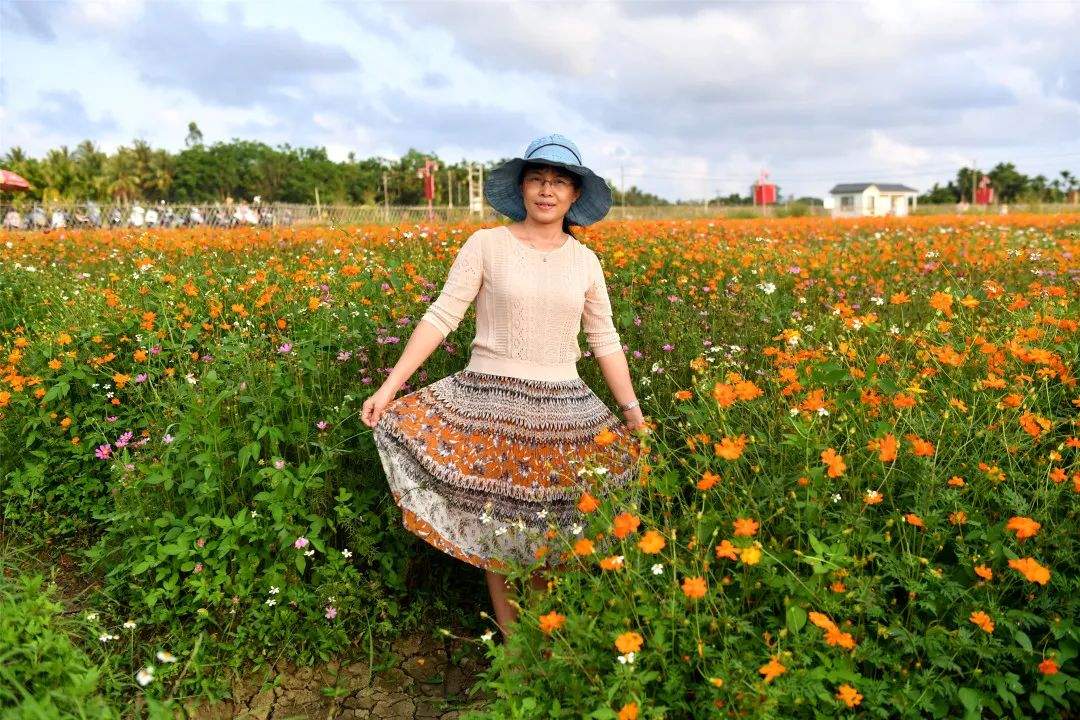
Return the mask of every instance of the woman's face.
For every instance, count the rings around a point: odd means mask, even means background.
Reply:
[[[523,175],[521,188],[524,204],[528,215],[540,222],[560,222],[580,195],[581,191],[575,187],[570,173],[551,166],[541,168],[529,169]]]

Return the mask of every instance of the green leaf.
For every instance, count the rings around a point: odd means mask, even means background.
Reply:
[[[1030,639],[1027,634],[1020,630],[1017,630],[1014,634],[1014,636],[1019,645],[1028,652],[1033,652],[1033,647]]]
[[[804,627],[807,620],[807,612],[801,607],[794,605],[789,605],[786,612],[786,622],[788,630],[793,634],[797,633]]]
[[[958,695],[966,710],[965,719],[971,718],[978,719],[982,704],[981,696],[976,690],[967,687],[963,687],[958,690]]]

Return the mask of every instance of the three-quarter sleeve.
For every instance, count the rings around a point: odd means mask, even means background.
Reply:
[[[621,340],[612,320],[612,310],[602,267],[595,255],[590,253],[591,281],[585,296],[582,323],[589,347],[595,357],[601,357],[622,350]]]
[[[456,329],[463,318],[467,309],[476,297],[480,289],[483,273],[483,262],[481,237],[478,231],[470,236],[459,250],[449,270],[440,294],[435,301],[431,303],[421,320],[425,320],[440,330],[443,334],[444,338]]]

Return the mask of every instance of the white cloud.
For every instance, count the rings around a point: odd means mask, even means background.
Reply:
[[[332,157],[400,154],[411,147],[439,153],[448,161],[516,156],[535,135],[557,131],[576,139],[591,167],[610,179],[669,197],[699,198],[716,193],[745,192],[763,167],[786,193],[823,195],[834,182],[867,179],[904,182],[922,188],[951,177],[960,163],[1014,161],[1022,172],[1052,174],[1080,163],[1080,57],[1072,47],[1080,31],[1080,6],[1066,3],[782,3],[626,2],[305,4],[287,3],[184,4],[4,3],[5,41],[0,47],[0,152],[17,143],[33,153],[91,136],[107,148],[140,134],[153,144],[177,149],[193,119],[210,142],[236,137],[327,148]],[[41,117],[42,99],[64,97],[77,109],[62,122]]]

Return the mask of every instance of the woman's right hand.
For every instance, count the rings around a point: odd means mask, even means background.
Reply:
[[[371,396],[363,403],[362,410],[362,421],[369,427],[374,427],[378,422],[385,408],[394,398],[398,389],[383,385]]]

